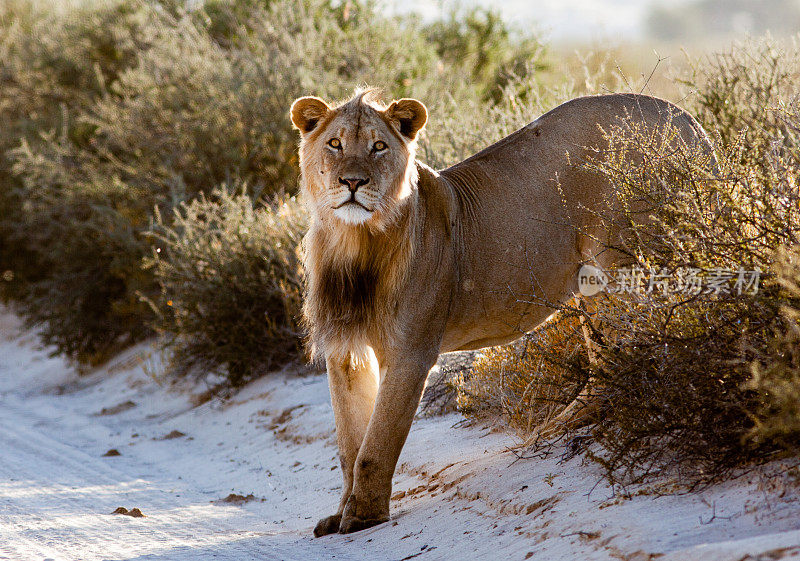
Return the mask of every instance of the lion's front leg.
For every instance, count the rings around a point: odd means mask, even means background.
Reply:
[[[344,359],[327,359],[326,363],[332,404],[334,412],[340,461],[343,476],[342,496],[337,513],[320,520],[313,531],[316,537],[338,532],[343,511],[352,491],[354,465],[372,413],[378,388],[378,365],[373,353],[369,353],[369,360],[355,363],[348,357]]]
[[[391,361],[380,385],[374,411],[355,463],[352,492],[347,501],[341,518],[339,532],[344,533],[354,532],[388,521],[392,478],[400,453],[407,436],[419,402],[428,372],[438,357],[436,350],[416,355],[416,359],[408,357],[399,362]]]

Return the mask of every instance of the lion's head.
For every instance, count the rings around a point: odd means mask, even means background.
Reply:
[[[385,319],[393,301],[390,296],[402,282],[412,250],[413,234],[412,221],[417,179],[415,156],[417,135],[427,120],[427,110],[418,100],[402,99],[385,106],[368,90],[333,108],[317,97],[299,98],[291,107],[291,120],[301,133],[300,164],[303,180],[303,195],[313,215],[312,224],[303,242],[306,283],[304,310],[312,354],[331,356],[362,355],[366,348],[367,332],[382,331],[384,340],[390,340],[391,322]]]
[[[424,104],[412,99],[401,99],[386,106],[377,100],[371,90],[357,93],[353,99],[336,107],[331,107],[317,97],[304,97],[295,101],[291,108],[291,120],[301,133],[300,162],[305,194],[309,200],[312,212],[322,221],[335,220],[350,226],[366,225],[372,230],[383,230],[394,222],[410,193],[416,171],[414,164],[417,134],[427,121],[427,112]]]

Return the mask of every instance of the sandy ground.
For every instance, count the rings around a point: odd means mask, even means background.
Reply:
[[[202,384],[167,385],[157,355],[148,344],[134,348],[95,372],[80,377],[61,358],[49,358],[11,313],[0,314],[0,558],[16,561],[121,559],[136,560],[344,560],[473,559],[734,561],[800,558],[800,487],[780,463],[701,492],[660,496],[649,488],[632,497],[620,496],[602,483],[597,467],[557,453],[546,459],[514,460],[515,440],[490,426],[453,427],[463,419],[456,414],[416,420],[396,473],[391,522],[353,535],[312,538],[311,531],[318,518],[333,512],[341,486],[326,379],[320,375],[300,377],[282,371],[251,384],[229,400],[202,401]]]

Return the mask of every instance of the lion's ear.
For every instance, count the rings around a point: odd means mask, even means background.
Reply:
[[[301,97],[293,102],[290,112],[292,124],[304,134],[310,133],[317,125],[322,118],[330,111],[330,107],[322,100],[316,97]]]
[[[415,139],[419,131],[423,128],[427,121],[427,109],[422,103],[414,99],[410,99],[406,98],[392,102],[390,106],[385,110],[385,114],[389,119],[398,129],[401,134],[411,140]]]

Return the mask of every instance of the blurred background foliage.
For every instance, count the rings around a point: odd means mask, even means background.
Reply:
[[[668,5],[653,5],[646,16],[646,28],[648,35],[656,39],[689,41],[712,38],[729,38],[731,34],[739,34],[762,35],[768,32],[776,36],[790,36],[796,34],[800,26],[800,3],[794,0],[760,0],[756,2],[749,0],[696,0],[691,2]]]

